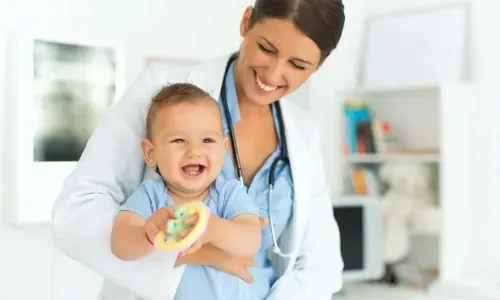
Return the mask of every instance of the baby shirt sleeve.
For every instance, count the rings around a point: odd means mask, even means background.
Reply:
[[[218,204],[219,216],[225,219],[231,219],[239,215],[244,214],[251,214],[259,216],[259,210],[255,202],[247,193],[244,187],[240,184],[238,180],[231,180],[220,183]]]
[[[159,200],[162,198],[161,195],[164,189],[157,181],[153,180],[148,180],[143,182],[133,194],[120,205],[119,211],[129,211],[137,214],[143,218],[148,219],[154,211],[155,211],[159,208],[161,203]]]

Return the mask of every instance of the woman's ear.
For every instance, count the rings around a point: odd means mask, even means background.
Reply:
[[[143,139],[141,142],[141,148],[144,159],[147,166],[152,168],[156,166],[156,162],[154,154],[154,150],[155,150],[154,146],[150,140],[148,139]]]
[[[248,31],[250,23],[250,19],[253,11],[253,7],[252,6],[248,6],[245,10],[241,21],[240,24],[240,36],[243,37],[245,36]]]

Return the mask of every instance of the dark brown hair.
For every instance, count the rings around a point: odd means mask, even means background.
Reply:
[[[250,27],[267,18],[285,19],[293,22],[298,29],[315,42],[321,52],[320,62],[324,61],[337,46],[340,40],[343,30],[345,21],[344,6],[341,0],[256,0],[250,20]]]
[[[152,125],[158,111],[162,108],[172,105],[189,102],[194,103],[198,103],[199,101],[206,100],[214,101],[215,105],[218,107],[215,100],[210,95],[210,94],[193,84],[189,83],[176,83],[164,87],[153,97],[148,110],[146,121],[146,137],[151,140],[152,129]]]

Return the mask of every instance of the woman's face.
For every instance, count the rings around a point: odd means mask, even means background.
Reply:
[[[235,78],[239,93],[243,93],[247,100],[260,105],[266,105],[273,102],[294,91],[302,85],[317,69],[320,63],[320,48],[308,37],[295,27],[293,23],[287,20],[273,19],[266,19],[256,24],[250,29],[248,25],[252,10],[248,7],[243,17],[240,28],[241,35],[244,39],[240,49],[240,53],[237,63]]]

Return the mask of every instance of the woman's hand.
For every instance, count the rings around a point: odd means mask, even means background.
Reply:
[[[178,258],[175,265],[178,266],[187,264],[211,266],[220,270],[234,275],[249,283],[253,281],[253,278],[248,269],[250,267],[255,265],[255,262],[253,258],[244,258],[232,256],[209,243],[205,243],[198,251],[189,254],[181,255]]]
[[[236,276],[249,283],[253,283],[253,277],[249,271],[249,268],[255,266],[255,261],[253,257],[249,257],[245,258],[232,256],[225,252],[217,248],[215,248],[218,252],[215,253],[214,262],[212,266],[220,270],[227,272]],[[265,228],[268,224],[268,219],[264,217],[260,217],[259,220],[261,228]],[[209,245],[213,247],[212,245],[208,244]]]
[[[244,258],[240,257],[235,257],[228,254],[219,249],[220,252],[215,260],[213,267],[231,274],[240,278],[245,281],[249,283],[253,283],[253,277],[250,272],[248,268],[255,266],[255,261],[253,257]]]
[[[248,269],[256,264],[252,257],[245,258],[232,256],[209,243],[200,242],[195,246],[190,246],[198,249],[190,249],[195,251],[190,251],[184,255],[179,256],[176,262],[176,266],[187,264],[209,265],[226,272],[234,275],[249,283],[253,282],[253,278]],[[261,217],[259,220],[261,228],[265,228],[268,223],[268,218]]]

